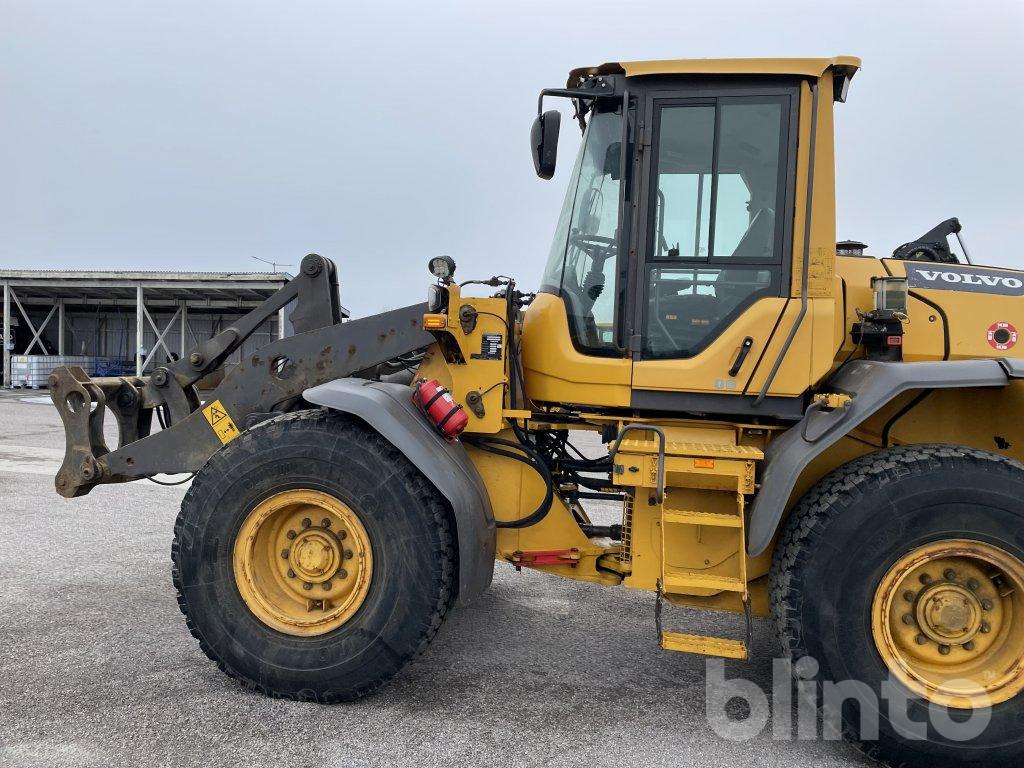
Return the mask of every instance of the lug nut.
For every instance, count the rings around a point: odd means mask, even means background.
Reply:
[[[325,517],[321,522],[321,526],[324,528],[330,528],[331,524],[331,520],[330,519]]]
[[[967,651],[973,651],[975,647],[975,643],[973,641],[969,641],[962,644],[962,648]]]
[[[908,602],[913,602],[916,598],[916,594],[912,590],[908,590],[903,593],[904,599]]]
[[[304,518],[302,521],[302,527],[307,528],[311,526],[311,520],[308,518]]]
[[[944,571],[943,575],[945,579],[951,581],[955,580],[956,576],[956,571],[950,568]]]
[[[927,643],[928,639],[924,634],[918,634],[915,639],[915,642],[919,645],[923,645]]]
[[[988,611],[993,608],[993,601],[987,598],[983,598],[981,602],[981,607],[982,605],[983,610]]]
[[[304,582],[303,585],[303,589],[307,590],[311,590],[313,588],[313,584],[309,582]]]
[[[322,586],[325,591],[329,591],[332,587],[331,581],[327,581],[322,583]]]
[[[347,532],[344,530],[340,530],[337,534],[339,539],[344,540],[347,536]]]
[[[281,557],[284,559],[288,559],[288,558],[290,554],[290,550],[288,549],[283,549],[281,552]]]
[[[342,568],[337,572],[337,576],[342,579],[347,578],[348,574],[346,569]]]
[[[903,615],[902,620],[904,624],[908,625],[912,625],[915,623],[915,619],[913,615],[909,613]]]
[[[352,550],[345,549],[344,554],[344,559],[350,559],[354,556]]]
[[[980,588],[980,584],[977,579],[972,578],[967,581],[967,587],[972,591],[976,591]]]
[[[986,621],[982,621],[980,627],[980,632],[986,634],[991,631],[991,625]]]
[[[925,573],[919,577],[920,582],[924,585],[928,585],[933,582],[933,578],[929,574]]]
[[[287,538],[291,540],[296,538],[297,534],[294,530],[289,530],[286,535],[287,535]]]
[[[939,649],[940,654],[944,655],[948,655],[951,650],[949,645],[942,644],[944,645],[939,645],[938,651]]]
[[[295,578],[296,574],[295,574],[294,570],[290,569],[287,572],[288,577],[291,578]]]

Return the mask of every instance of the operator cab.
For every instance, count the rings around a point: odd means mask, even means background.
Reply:
[[[536,300],[525,321],[523,351],[531,390],[549,394],[550,401],[600,405],[648,409],[800,416],[815,371],[825,374],[832,351],[808,367],[813,326],[832,319],[809,317],[804,273],[814,270],[813,289],[821,298],[832,296],[835,250],[831,118],[832,101],[843,99],[859,60],[844,56],[836,59],[706,60],[620,63],[572,71],[566,88],[545,90],[541,96],[573,99],[583,136]],[[548,179],[554,171],[558,113],[540,110],[532,139],[538,174]],[[549,353],[531,354],[531,334],[569,336],[561,359]],[[606,381],[616,368],[623,387],[585,387],[596,366],[592,381]],[[779,356],[783,348],[805,354],[799,372]],[[827,242],[830,254],[818,253]]]

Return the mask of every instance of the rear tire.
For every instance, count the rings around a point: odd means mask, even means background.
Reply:
[[[427,646],[438,630],[454,598],[457,554],[450,512],[444,499],[396,448],[363,423],[345,415],[319,410],[285,415],[247,431],[215,454],[197,475],[181,506],[172,547],[173,578],[187,626],[206,655],[225,673],[267,696],[331,703],[356,699],[381,687]],[[252,512],[271,498],[296,488],[330,496],[355,514],[369,539],[373,566],[368,588],[352,614],[337,628],[315,635],[279,631],[260,619],[241,594],[234,564],[236,538]]]
[[[1024,763],[1024,693],[1007,690],[1008,699],[991,706],[989,725],[966,741],[937,728],[931,706],[961,722],[971,715],[970,709],[949,709],[910,691],[901,681],[896,685],[911,699],[903,709],[906,720],[926,725],[925,739],[901,737],[882,687],[885,680],[896,682],[890,670],[896,659],[879,640],[880,627],[908,625],[905,631],[921,633],[910,641],[924,647],[933,628],[912,622],[914,604],[932,588],[955,586],[956,570],[909,571],[911,581],[895,590],[886,581],[912,553],[925,552],[961,539],[1008,555],[1020,565],[1024,560],[1024,465],[977,449],[944,445],[902,446],[868,455],[843,466],[817,484],[796,506],[777,544],[771,574],[771,606],[782,646],[794,663],[806,658],[816,660],[819,706],[825,682],[859,681],[868,685],[877,703],[863,708],[869,720],[880,723],[877,740],[861,732],[860,705],[843,704],[842,734],[869,756],[895,766],[938,768],[957,766],[1010,766]],[[1004,617],[1004,636],[1020,647],[1023,619],[1011,610]],[[949,664],[963,663],[974,643],[935,648]],[[896,607],[890,622],[875,622],[882,594]],[[970,580],[973,591],[993,593],[992,585],[983,576]],[[978,635],[979,643],[997,633]]]

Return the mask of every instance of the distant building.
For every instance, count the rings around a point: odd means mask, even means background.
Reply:
[[[62,364],[80,364],[92,375],[141,375],[208,339],[263,302],[292,278],[286,273],[163,272],[0,270],[3,293],[3,323],[0,337],[3,347],[3,386],[39,386],[52,368]],[[287,307],[266,322],[227,363],[275,339],[292,334]],[[51,361],[52,356],[65,356],[69,361]]]

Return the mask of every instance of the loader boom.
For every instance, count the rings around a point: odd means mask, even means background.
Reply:
[[[65,425],[66,455],[55,481],[57,492],[66,497],[82,496],[97,484],[130,481],[160,473],[197,472],[215,451],[262,418],[291,409],[307,388],[355,374],[433,343],[434,337],[420,328],[426,305],[415,305],[341,324],[334,264],[313,253],[304,259],[299,274],[262,304],[226,330],[195,348],[187,357],[157,368],[149,377],[89,378],[80,368],[58,368],[49,380],[50,395]],[[272,343],[243,359],[211,394],[204,408],[194,383],[215,369],[273,314],[295,300],[297,306],[290,316],[298,334]],[[111,452],[102,433],[105,411],[110,410],[118,424],[119,445]],[[152,413],[159,412],[167,427],[151,434]]]

